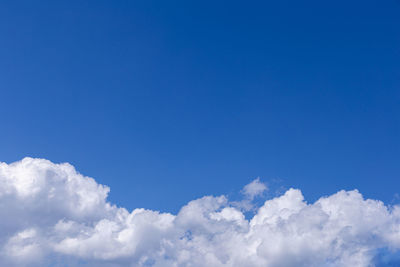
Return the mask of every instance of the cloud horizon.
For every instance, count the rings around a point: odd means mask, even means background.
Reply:
[[[253,199],[262,195],[268,188],[258,177],[242,189],[244,197],[242,206],[224,196],[206,196],[191,201],[182,207],[177,214],[138,208],[131,211],[108,202],[107,197],[110,189],[91,178],[78,173],[73,166],[67,163],[56,164],[48,160],[28,157],[10,164],[0,162],[0,265],[5,266],[191,266],[230,266],[234,267],[261,266],[385,266],[400,263],[398,253],[400,246],[400,205],[389,206],[378,200],[364,199],[359,190],[341,191],[329,196],[324,196],[313,203],[307,203],[299,189],[290,189],[280,196],[265,200],[264,204],[256,209],[253,217],[247,219],[244,214]]]

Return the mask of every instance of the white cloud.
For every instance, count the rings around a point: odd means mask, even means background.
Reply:
[[[305,202],[299,190],[291,189],[281,196],[266,201],[249,221],[225,196],[214,197],[208,196],[190,202],[182,208],[177,215],[142,209],[136,209],[131,212],[107,203],[108,187],[97,184],[93,179],[80,175],[70,164],[55,164],[43,159],[26,158],[21,161],[10,164],[0,163],[0,266],[152,266],[156,267],[181,266],[238,266],[372,266],[390,261],[390,255],[395,255],[400,246],[400,206],[388,207],[379,201],[366,199],[357,191],[341,191],[333,195],[322,198],[311,204]],[[251,200],[267,189],[258,179],[243,188],[244,194]],[[379,259],[384,252],[384,259]]]
[[[253,200],[255,197],[260,196],[268,189],[266,185],[265,184],[261,182],[259,178],[257,178],[250,183],[245,186],[244,187],[242,191],[242,192],[248,199]]]

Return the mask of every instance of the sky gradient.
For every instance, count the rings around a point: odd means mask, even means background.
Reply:
[[[54,162],[70,162],[82,173],[111,188],[109,201],[130,209],[138,207],[174,212],[190,200],[207,195],[233,194],[258,177],[274,190],[291,187],[300,188],[308,201],[314,201],[323,195],[330,195],[342,189],[358,189],[367,197],[381,200],[388,204],[397,203],[400,184],[400,1],[393,1],[270,1],[230,2],[206,1],[6,1],[0,2],[0,161],[9,163],[29,156],[49,159]]]

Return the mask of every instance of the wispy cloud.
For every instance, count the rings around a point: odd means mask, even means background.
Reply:
[[[250,183],[243,187],[242,193],[250,200],[253,200],[255,197],[260,196],[268,189],[266,185],[260,181],[260,178],[257,178]]]
[[[69,164],[55,164],[47,160],[26,158],[13,164],[0,163],[0,266],[7,266],[107,266],[239,266],[372,266],[377,262],[388,262],[400,247],[400,206],[388,207],[378,200],[364,199],[358,191],[341,191],[330,196],[323,197],[314,203],[306,203],[300,190],[290,189],[280,196],[266,201],[249,220],[224,196],[206,196],[187,203],[176,215],[138,208],[131,212],[123,208],[119,208],[107,202],[108,187],[97,184],[94,179],[81,175]],[[257,178],[242,189],[245,199],[252,200],[263,193],[268,188]]]

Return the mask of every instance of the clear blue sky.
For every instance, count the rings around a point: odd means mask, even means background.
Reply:
[[[0,2],[0,161],[13,162],[26,156],[46,158],[55,162],[70,162],[81,172],[111,187],[110,201],[128,208],[142,207],[174,212],[189,200],[209,194],[231,194],[258,176],[269,183],[300,188],[308,200],[343,189],[359,189],[365,196],[391,202],[400,187],[400,1],[316,1],[44,1],[7,1]]]

